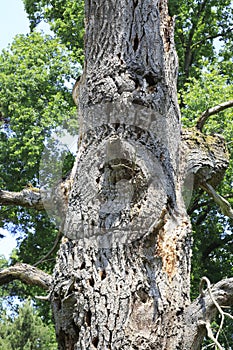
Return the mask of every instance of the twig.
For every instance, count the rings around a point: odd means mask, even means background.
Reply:
[[[62,232],[60,229],[57,234],[56,239],[52,247],[49,251],[49,252],[33,265],[34,266],[36,267],[37,266],[46,260],[47,260],[47,259],[56,249],[62,236]]]
[[[231,101],[224,102],[206,110],[206,111],[202,113],[200,117],[198,119],[196,123],[196,126],[198,130],[202,131],[203,128],[205,123],[209,117],[218,113],[228,108],[233,107],[233,100],[229,100]]]
[[[209,320],[208,322],[206,322],[207,335],[213,342],[217,347],[220,350],[224,350],[220,343],[218,342],[217,337],[216,335],[216,338],[215,338],[210,325],[210,324]]]
[[[211,328],[210,322],[208,319],[205,321],[205,325],[207,330],[207,335],[213,342],[218,348],[220,350],[224,350],[220,343],[218,342],[218,338],[221,331],[222,331],[225,318],[225,316],[229,317],[233,320],[233,316],[228,313],[224,312],[222,308],[219,304],[214,297],[212,292],[211,289],[211,285],[209,279],[206,277],[202,277],[199,288],[200,290],[200,294],[203,298],[205,296],[205,292],[203,288],[205,282],[207,285],[207,290],[212,301],[216,307],[218,311],[221,316],[221,321],[216,335],[215,337]],[[204,349],[208,347],[203,348]]]

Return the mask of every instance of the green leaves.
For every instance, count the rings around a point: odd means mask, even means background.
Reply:
[[[0,348],[3,350],[35,350],[39,349],[44,350],[56,350],[57,346],[55,336],[53,324],[45,325],[42,320],[38,313],[32,306],[30,299],[29,299],[21,306],[20,306],[18,315],[15,318],[8,316],[3,312],[0,316]]]
[[[76,110],[71,97],[71,89],[74,78],[78,76],[80,67],[73,59],[72,55],[65,47],[49,36],[44,37],[38,33],[33,33],[27,36],[21,35],[17,36],[14,41],[9,50],[4,50],[0,58],[0,99],[1,103],[0,108],[2,119],[0,138],[0,146],[3,151],[0,155],[0,162],[2,165],[0,171],[0,184],[1,188],[15,189],[20,189],[29,182],[36,184],[38,183],[38,174],[39,158],[44,146],[43,141],[50,135],[52,127],[54,128],[66,118],[75,114]],[[15,181],[11,184],[12,175]]]
[[[217,56],[217,52],[215,48],[216,43],[216,39],[226,42],[230,40],[232,42],[233,12],[231,4],[231,0],[211,0],[207,1],[183,0],[170,0],[169,3],[170,14],[176,16],[176,21],[175,40],[179,58],[179,87],[182,87],[189,77],[200,77],[203,58],[207,58],[209,62],[213,62],[213,59]]]
[[[28,14],[31,25],[31,31],[42,21],[48,22],[51,29],[55,34],[69,50],[72,50],[75,56],[77,61],[81,63],[84,61],[83,51],[84,31],[84,0],[75,0],[77,1],[69,0],[40,0],[35,2],[34,0],[24,0],[25,8]]]

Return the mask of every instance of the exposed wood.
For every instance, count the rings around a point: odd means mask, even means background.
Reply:
[[[39,286],[40,287],[46,290],[50,288],[52,280],[52,277],[48,274],[37,268],[27,264],[23,263],[18,263],[14,265],[0,271],[0,285],[2,285],[10,282],[14,280],[19,280],[29,285]]]
[[[176,95],[176,83],[178,63],[174,47],[173,32],[174,26],[173,19],[168,16],[167,1],[134,0],[100,1],[88,0],[85,5],[86,19],[86,61],[83,75],[74,88],[73,95],[79,108],[80,126],[80,144],[77,160],[77,169],[70,195],[64,229],[66,240],[61,246],[54,273],[55,278],[51,298],[60,349],[124,349],[189,350],[184,341],[187,325],[184,311],[189,305],[190,283],[191,227],[184,203],[182,189],[187,176],[192,176],[194,186],[199,186],[202,178],[215,186],[220,182],[228,165],[228,156],[224,140],[218,136],[204,136],[196,129],[181,133],[180,115]],[[196,328],[189,335],[190,345],[195,340]],[[200,342],[205,333],[201,331],[198,335]]]
[[[208,294],[203,295],[190,305],[191,227],[184,201],[185,181],[197,187],[206,182],[214,187],[221,181],[229,162],[225,141],[219,136],[205,136],[196,128],[181,132],[180,114],[177,100],[176,85],[178,65],[173,36],[174,22],[168,14],[167,1],[135,0],[89,0],[85,2],[86,24],[85,71],[74,89],[72,94],[79,108],[80,126],[80,145],[75,165],[69,181],[65,183],[61,182],[43,202],[44,208],[56,215],[65,235],[58,253],[55,269],[52,277],[33,267],[23,264],[16,265],[0,272],[0,280],[2,284],[16,279],[48,289],[55,321],[59,350],[111,349],[164,350],[198,350],[207,328],[206,317],[210,320],[216,313],[216,305]],[[13,196],[21,204],[31,207],[41,202],[40,193],[33,194],[27,189],[12,196],[5,191],[1,192],[3,205],[13,204]],[[221,282],[211,289],[219,304],[232,304],[232,279]]]
[[[233,100],[229,100],[229,101],[224,102],[206,110],[206,111],[202,113],[200,117],[199,117],[197,121],[196,126],[198,130],[202,131],[204,125],[210,116],[214,115],[226,109],[233,107]]]
[[[51,297],[60,349],[143,349],[170,350],[181,349],[184,329],[183,311],[189,302],[191,228],[181,195],[180,155],[181,127],[176,92],[177,67],[178,63],[174,48],[173,31],[173,19],[169,17],[166,1],[137,0],[101,1],[86,1],[86,62],[83,75],[73,91],[74,98],[78,98],[81,140],[78,155],[77,171],[69,200],[64,230],[67,240],[60,249],[54,274],[56,278]]]

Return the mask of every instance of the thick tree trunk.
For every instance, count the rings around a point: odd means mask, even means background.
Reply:
[[[74,93],[79,109],[81,143],[79,148],[77,170],[69,200],[64,232],[66,238],[60,249],[54,274],[51,297],[59,345],[59,349],[126,349],[187,350],[184,340],[187,322],[184,312],[189,303],[190,257],[191,244],[189,220],[182,197],[182,186],[187,166],[184,160],[185,147],[181,147],[181,135],[180,116],[176,96],[177,61],[173,39],[173,21],[168,15],[166,1],[136,0],[88,0],[86,4],[86,62],[83,75]]]

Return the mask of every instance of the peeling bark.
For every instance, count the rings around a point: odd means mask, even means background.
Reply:
[[[83,75],[73,91],[73,96],[78,98],[81,141],[78,156],[77,170],[70,196],[64,231],[68,241],[61,246],[55,270],[55,283],[51,297],[60,349],[181,349],[185,325],[183,319],[184,308],[189,304],[190,250],[191,244],[189,219],[186,213],[181,193],[180,144],[180,117],[176,94],[177,61],[173,39],[173,21],[168,15],[166,2],[125,0],[121,1],[86,1],[86,62]]]
[[[86,61],[83,75],[72,92],[79,109],[81,141],[78,154],[77,169],[70,195],[64,229],[66,240],[61,246],[54,273],[54,282],[51,298],[60,349],[153,349],[180,350],[195,349],[196,328],[189,334],[190,342],[185,344],[184,339],[187,333],[187,308],[190,304],[189,293],[191,242],[191,229],[183,198],[185,183],[192,176],[193,186],[199,186],[203,179],[215,186],[219,183],[228,165],[227,151],[223,140],[218,136],[206,137],[197,131],[188,131],[181,134],[180,116],[176,94],[177,61],[173,38],[173,19],[168,16],[166,1],[133,0],[105,1],[88,0],[85,6],[87,24],[86,31]],[[204,334],[201,330],[198,336],[201,340]]]

